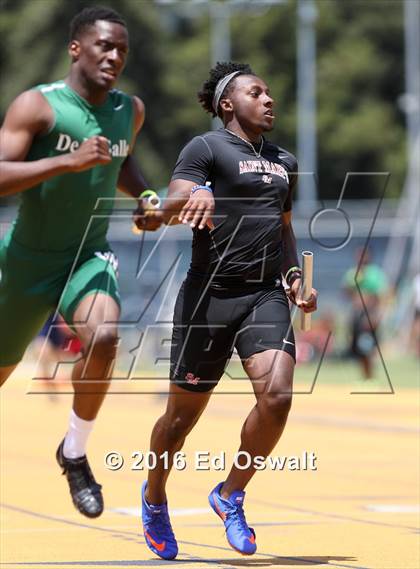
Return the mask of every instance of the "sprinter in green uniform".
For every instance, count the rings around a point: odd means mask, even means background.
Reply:
[[[67,433],[57,450],[57,460],[67,478],[73,502],[80,512],[89,517],[99,516],[103,510],[101,487],[94,479],[85,455],[87,439],[106,393],[118,342],[117,330],[120,308],[115,258],[106,240],[109,218],[101,211],[95,216],[101,199],[114,197],[117,187],[137,199],[147,186],[130,153],[144,119],[144,106],[141,100],[112,89],[124,67],[128,51],[128,35],[126,25],[117,12],[106,8],[90,7],[77,14],[71,24],[69,50],[71,65],[69,75],[62,81],[36,87],[19,95],[9,108],[0,132],[0,196],[21,193],[21,205],[13,227],[0,245],[0,384],[7,379],[21,359],[28,344],[36,335],[52,312],[58,311],[76,332],[83,346],[83,358],[75,366],[72,377],[75,394]],[[162,222],[158,216],[140,217],[136,221],[146,229],[155,230]]]

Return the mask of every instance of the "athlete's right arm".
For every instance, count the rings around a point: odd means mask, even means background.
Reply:
[[[168,190],[168,195],[163,208],[164,219],[166,224],[189,223],[191,227],[202,229],[207,225],[211,230],[214,226],[211,218],[215,209],[215,201],[211,189],[198,189],[192,193],[194,186],[205,184],[207,180],[214,161],[212,151],[203,136],[193,138],[183,149],[178,158]]]
[[[106,164],[111,161],[108,141],[103,137],[95,136],[83,142],[75,152],[33,161],[25,161],[34,138],[48,132],[54,121],[53,111],[45,98],[40,92],[31,90],[25,92],[18,96],[8,109],[4,122],[0,130],[0,196],[12,195],[30,188],[54,176],[70,172],[79,172],[93,167],[98,164]]]
[[[171,225],[179,223],[189,223],[192,228],[197,227],[202,230],[206,225],[211,229],[215,228],[211,218],[214,212],[215,204],[213,193],[207,190],[197,190],[191,195],[192,188],[197,185],[196,182],[181,179],[171,180],[168,190],[168,194],[164,204],[163,211],[165,223]]]

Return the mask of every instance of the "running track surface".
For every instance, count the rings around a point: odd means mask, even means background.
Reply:
[[[180,551],[176,567],[215,567],[224,569],[242,567],[416,569],[420,566],[418,525],[419,519],[419,398],[415,390],[405,389],[392,394],[367,394],[351,395],[348,386],[317,386],[312,394],[296,395],[290,418],[283,437],[271,456],[300,456],[304,451],[315,452],[317,471],[266,470],[258,472],[247,488],[245,507],[248,522],[257,532],[258,553],[251,557],[242,557],[228,546],[221,523],[208,507],[207,494],[225,475],[225,471],[195,469],[196,450],[208,451],[212,458],[224,450],[227,464],[232,460],[238,444],[241,424],[254,402],[247,383],[241,384],[242,395],[227,394],[226,379],[184,446],[186,469],[173,472],[168,486],[169,504]],[[111,394],[105,403],[90,441],[89,458],[97,480],[103,484],[106,510],[100,519],[90,520],[79,515],[72,506],[66,484],[55,462],[55,451],[65,431],[71,399],[71,395],[59,394],[54,400],[39,392],[44,388],[31,379],[31,368],[21,367],[7,383],[1,395],[1,566],[5,568],[35,568],[158,567],[171,564],[155,557],[145,546],[139,520],[139,494],[145,471],[132,469],[136,461],[130,457],[134,451],[147,452],[151,428],[165,407],[165,396],[153,394],[137,394],[139,384],[120,382],[117,390],[124,394]],[[118,471],[107,470],[103,457],[110,451],[118,451],[125,459],[125,465]],[[155,387],[143,381],[140,391],[153,391]],[[164,390],[165,382],[157,384]]]

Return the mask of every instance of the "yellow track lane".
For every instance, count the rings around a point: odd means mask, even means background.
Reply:
[[[186,469],[172,472],[168,487],[169,503],[180,552],[176,567],[291,567],[395,569],[416,569],[420,566],[418,525],[419,482],[418,443],[419,407],[418,394],[411,389],[400,390],[394,395],[351,395],[346,387],[318,386],[312,395],[297,395],[283,438],[270,456],[301,456],[303,451],[315,452],[317,471],[266,470],[258,472],[248,487],[245,508],[248,522],[257,532],[258,553],[252,557],[242,557],[228,546],[221,522],[208,507],[207,494],[225,475],[227,471],[195,470],[196,451],[208,451],[212,457],[224,451],[228,467],[238,445],[241,425],[254,401],[250,394],[230,395],[223,384],[184,446]],[[45,395],[27,393],[34,390],[27,367],[21,367],[3,388],[1,398],[1,564],[6,568],[130,567],[163,566],[169,563],[154,557],[144,544],[138,515],[140,486],[146,471],[132,469],[136,461],[130,457],[134,451],[147,452],[151,427],[164,408],[166,397],[149,394],[136,394],[138,385],[121,383],[122,395],[111,394],[105,403],[90,440],[89,458],[97,480],[103,484],[106,510],[100,519],[90,520],[79,515],[72,506],[66,483],[55,462],[55,450],[65,431],[72,396],[59,394],[53,402]],[[110,451],[118,451],[126,460],[119,471],[109,471],[104,464],[104,455]]]

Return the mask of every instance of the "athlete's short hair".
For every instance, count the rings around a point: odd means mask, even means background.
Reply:
[[[213,100],[217,84],[222,78],[234,72],[240,72],[236,75],[255,75],[250,66],[246,64],[231,62],[217,62],[217,64],[210,70],[209,79],[205,81],[201,89],[197,94],[199,101],[206,112],[211,113],[214,118],[221,113],[216,113],[213,108]],[[221,95],[226,97],[232,92],[236,76],[228,84]]]
[[[118,12],[110,8],[101,6],[94,6],[83,9],[82,11],[75,15],[70,24],[70,41],[77,39],[85,32],[87,28],[93,26],[97,20],[102,20],[117,23],[127,28],[126,22],[123,19]]]

